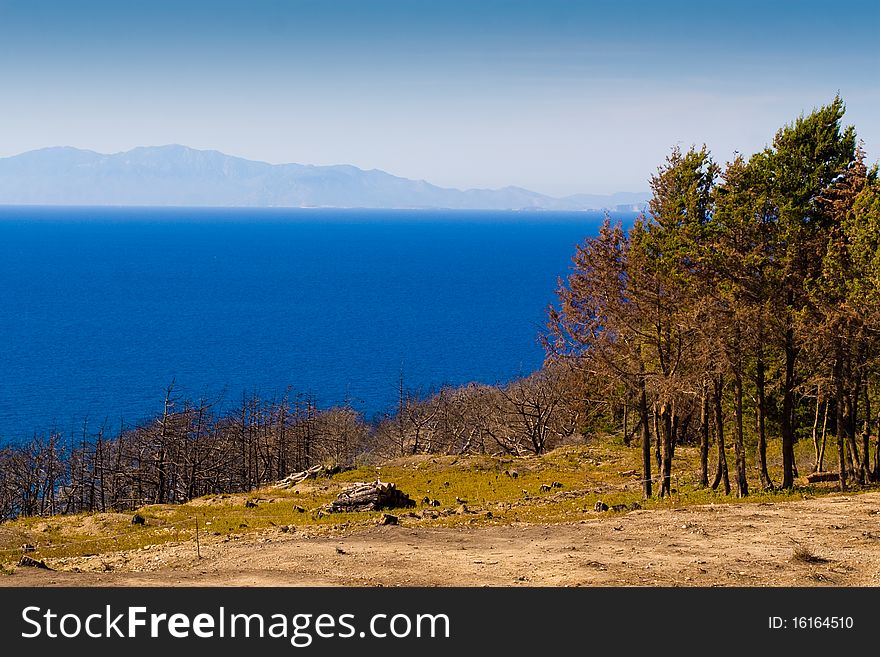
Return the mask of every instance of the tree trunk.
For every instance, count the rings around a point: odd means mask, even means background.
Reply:
[[[836,423],[838,454],[839,478],[839,486],[841,491],[845,491],[847,486],[847,470],[846,465],[845,442],[846,422],[843,410],[845,402],[844,384],[842,380],[842,375],[843,371],[840,352],[840,347],[838,347],[838,356],[835,363],[835,386],[836,414]]]
[[[759,355],[757,366],[756,386],[757,398],[756,412],[758,445],[757,452],[761,485],[763,489],[768,490],[773,489],[773,484],[768,472],[766,450],[766,428],[765,424],[766,412],[765,375],[765,365],[763,361],[763,355]]]
[[[649,417],[646,392],[645,388],[644,379],[640,377],[639,390],[639,408],[641,428],[642,457],[643,465],[642,479],[643,483],[643,492],[645,499],[649,499],[652,494],[651,469],[651,438],[649,428]]]
[[[818,473],[819,469],[820,445],[818,431],[818,425],[820,413],[821,399],[821,387],[817,385],[816,407],[814,419],[814,423],[812,429],[812,441],[813,439],[815,458],[813,471]]]
[[[741,375],[737,372],[734,378],[734,392],[735,414],[736,417],[734,441],[736,466],[737,497],[748,497],[748,487],[746,465],[745,451],[743,429],[743,388]]]
[[[655,458],[657,470],[658,472],[662,472],[662,454],[661,450],[662,436],[659,424],[658,404],[655,402],[653,405],[653,422],[655,446]]]
[[[859,407],[861,387],[861,368],[857,368],[855,377],[852,376],[852,371],[849,372],[848,380],[855,379],[851,395],[850,410],[848,429],[848,435],[850,438],[850,447],[853,454],[856,468],[854,473],[854,477],[858,477],[860,483],[864,485],[865,481],[863,475],[865,468],[862,462],[861,453],[857,444]]]
[[[716,442],[718,449],[718,460],[716,474],[713,482],[711,486],[713,490],[717,488],[720,483],[723,482],[725,495],[729,495],[731,490],[725,451],[722,401],[723,391],[723,376],[719,375],[714,383],[714,393],[713,398],[715,421]]]
[[[781,422],[783,473],[782,489],[791,489],[794,484],[794,403],[795,367],[798,350],[795,342],[793,329],[789,328],[786,332],[784,348],[785,354],[785,374],[783,392],[783,406]]]
[[[671,472],[672,450],[672,417],[669,406],[665,402],[659,405],[659,423],[662,436],[661,486],[660,497],[671,496]]]
[[[708,383],[704,381],[702,387],[700,425],[700,477],[699,486],[706,489],[709,485],[708,474],[709,430],[709,402]]]
[[[862,452],[860,478],[863,485],[868,483],[871,475],[870,470],[870,426],[871,410],[867,378],[862,387],[864,394],[865,418],[862,435]]]
[[[843,435],[847,445],[846,456],[847,471],[850,478],[855,479],[858,466],[858,455],[856,447],[855,438],[852,431],[852,410],[851,397],[844,390],[843,397]]]

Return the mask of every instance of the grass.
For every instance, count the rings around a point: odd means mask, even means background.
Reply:
[[[197,524],[201,541],[232,540],[245,533],[280,529],[285,525],[295,532],[316,533],[354,529],[375,523],[381,512],[325,514],[319,510],[350,482],[375,480],[391,481],[417,501],[416,509],[395,511],[406,525],[456,527],[495,524],[576,522],[595,515],[594,506],[599,499],[610,506],[637,502],[646,509],[702,504],[788,501],[834,492],[834,485],[824,484],[799,487],[790,491],[762,491],[756,477],[750,483],[752,495],[742,500],[718,491],[697,488],[698,449],[680,446],[676,453],[672,495],[664,499],[642,500],[640,449],[627,448],[612,438],[583,445],[563,447],[539,457],[457,456],[413,456],[390,461],[379,468],[365,467],[341,473],[327,479],[309,480],[291,490],[264,489],[247,494],[206,496],[181,505],[148,505],[136,511],[147,520],[144,525],[132,525],[132,514],[106,513],[24,518],[0,524],[0,567],[6,568],[20,559],[22,544],[29,543],[38,548],[30,556],[41,559],[94,555],[147,548],[157,544],[194,542]],[[812,445],[801,441],[797,453],[800,473],[809,472]],[[771,475],[777,483],[781,477],[781,459],[771,446],[768,454]],[[422,498],[438,499],[439,507],[422,505]],[[727,456],[731,468],[733,463],[732,453]],[[749,475],[756,474],[750,462]]]

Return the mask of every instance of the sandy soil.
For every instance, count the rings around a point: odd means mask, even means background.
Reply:
[[[307,536],[298,531],[251,534],[232,540],[214,538],[201,546],[202,559],[197,559],[193,543],[156,545],[132,552],[49,561],[53,572],[19,567],[13,575],[0,576],[1,586],[202,586],[401,586],[606,586],[629,585],[738,586],[870,586],[880,584],[880,493],[826,497],[788,503],[711,505],[669,510],[640,510],[624,514],[590,513],[578,524],[493,526],[461,529],[407,527],[405,517],[400,526],[378,526],[343,534]],[[799,546],[806,551],[794,557]]]

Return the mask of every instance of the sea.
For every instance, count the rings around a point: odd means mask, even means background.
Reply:
[[[539,337],[544,330],[548,305],[555,302],[558,278],[568,275],[576,244],[596,232],[605,215],[599,212],[390,211],[386,210],[27,207],[0,207],[0,442],[18,441],[52,431],[73,435],[103,426],[111,433],[161,412],[165,391],[172,383],[175,398],[211,401],[222,411],[252,393],[267,399],[309,394],[321,408],[348,403],[370,419],[394,410],[401,382],[413,394],[426,395],[446,384],[503,383],[541,368],[544,354]],[[613,220],[632,221],[632,214],[613,213]]]

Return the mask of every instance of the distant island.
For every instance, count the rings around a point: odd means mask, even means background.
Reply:
[[[407,209],[542,210],[640,210],[651,195],[647,192],[622,192],[609,195],[580,194],[556,198],[517,187],[460,190],[395,176],[380,170],[365,170],[349,165],[321,166],[297,164],[272,164],[235,157],[213,150],[196,150],[179,144],[154,147],[138,147],[126,152],[106,154],[69,147],[51,147],[0,159],[0,205],[97,205],[251,207],[331,207]]]

